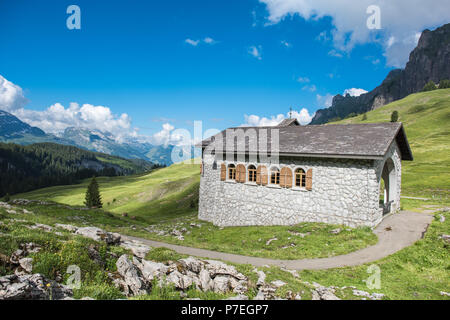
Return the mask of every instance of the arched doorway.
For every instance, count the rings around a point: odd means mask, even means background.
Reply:
[[[385,163],[382,172],[380,182],[380,205],[383,209],[383,215],[385,215],[396,210],[398,204],[397,193],[397,175],[395,166],[393,160],[390,158],[388,158]]]

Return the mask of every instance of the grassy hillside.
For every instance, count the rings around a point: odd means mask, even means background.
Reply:
[[[99,184],[105,210],[115,213],[122,214],[127,213],[130,217],[134,216],[139,220],[144,220],[150,223],[172,218],[177,216],[196,212],[198,204],[199,172],[199,165],[183,164],[176,164],[167,168],[156,170],[148,174],[133,176],[109,177],[101,177],[97,180]],[[87,184],[91,180],[87,179],[80,184],[46,188],[23,194],[19,194],[14,198],[39,199],[48,200],[71,205],[83,205]]]
[[[366,113],[367,120],[363,120],[362,115],[340,121],[335,123],[369,123],[390,121],[391,113],[396,109],[399,114],[399,121],[403,122],[414,157],[414,162],[404,161],[402,171],[402,195],[431,197],[447,201],[450,193],[450,88],[428,92],[417,93],[378,109]]]

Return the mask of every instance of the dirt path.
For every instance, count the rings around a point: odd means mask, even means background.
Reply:
[[[327,269],[348,266],[354,266],[378,260],[411,245],[422,237],[434,217],[428,214],[403,211],[401,213],[392,215],[386,218],[375,228],[374,233],[378,236],[379,240],[377,244],[348,254],[327,258],[308,259],[296,260],[279,260],[245,256],[183,246],[171,244],[139,238],[127,236],[125,238],[140,241],[147,245],[154,247],[165,247],[183,254],[212,259],[218,259],[235,263],[244,264],[251,264],[257,266],[272,265],[289,269],[301,270],[306,269]]]

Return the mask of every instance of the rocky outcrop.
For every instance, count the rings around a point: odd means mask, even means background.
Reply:
[[[72,291],[64,285],[58,283],[47,279],[41,274],[34,274],[28,275],[8,275],[0,278],[0,300],[60,300],[72,296]]]
[[[323,124],[334,118],[344,118],[351,113],[355,113],[359,114],[376,109],[394,101],[401,99],[413,93],[421,91],[425,84],[430,80],[436,83],[444,79],[450,79],[450,33],[450,24],[447,24],[433,31],[427,30],[423,31],[417,46],[411,53],[409,60],[404,69],[395,69],[390,72],[380,86],[365,94],[356,97],[348,95],[344,96],[340,95],[336,95],[333,99],[331,107],[325,109],[321,109],[316,112],[311,124]]]

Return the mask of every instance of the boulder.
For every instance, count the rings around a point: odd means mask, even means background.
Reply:
[[[31,273],[32,271],[32,265],[33,259],[31,258],[23,258],[19,260],[19,264],[24,271],[28,273]]]
[[[200,285],[202,290],[204,291],[208,291],[213,290],[214,286],[214,282],[211,278],[208,271],[204,269],[200,271],[199,275]]]
[[[9,275],[0,278],[0,300],[61,300],[71,296],[72,292],[70,289],[63,285],[53,281],[50,281],[40,274],[33,274],[31,275],[23,275],[19,276],[15,275]]]
[[[205,269],[208,270],[209,274],[210,274],[211,278],[216,278],[214,277],[222,275],[227,276],[231,276],[239,280],[247,280],[247,277],[237,271],[234,266],[231,266],[224,263],[220,261],[210,260],[206,260]]]
[[[143,259],[151,249],[152,248],[138,241],[132,240],[122,240],[120,244],[120,246],[131,251],[135,256],[140,258]]]
[[[121,235],[117,233],[113,233],[107,232],[99,228],[95,227],[81,227],[76,230],[75,234],[82,235],[82,236],[90,238],[96,241],[103,241],[111,245],[119,244],[121,239]]]
[[[168,267],[165,265],[161,263],[154,262],[152,261],[142,260],[142,261],[139,267],[142,274],[145,280],[151,282],[154,278],[159,279],[166,275],[168,271]]]
[[[229,291],[230,291],[231,286],[229,277],[219,275],[221,276],[216,276],[214,279],[214,289],[213,287],[214,292],[219,293],[225,293]]]
[[[198,274],[204,267],[204,263],[201,261],[197,259],[192,257],[187,257],[189,258],[181,259],[179,261],[183,267],[184,268],[189,270]]]
[[[66,230],[70,232],[74,232],[73,233],[77,231],[78,229],[78,228],[72,225],[64,224],[55,224],[55,227]]]
[[[141,276],[138,268],[128,259],[127,255],[123,255],[117,260],[116,264],[117,268],[117,272],[123,277],[123,281],[118,281],[119,285],[123,285],[124,293],[127,295],[141,295],[147,293],[147,287],[144,280]]]

